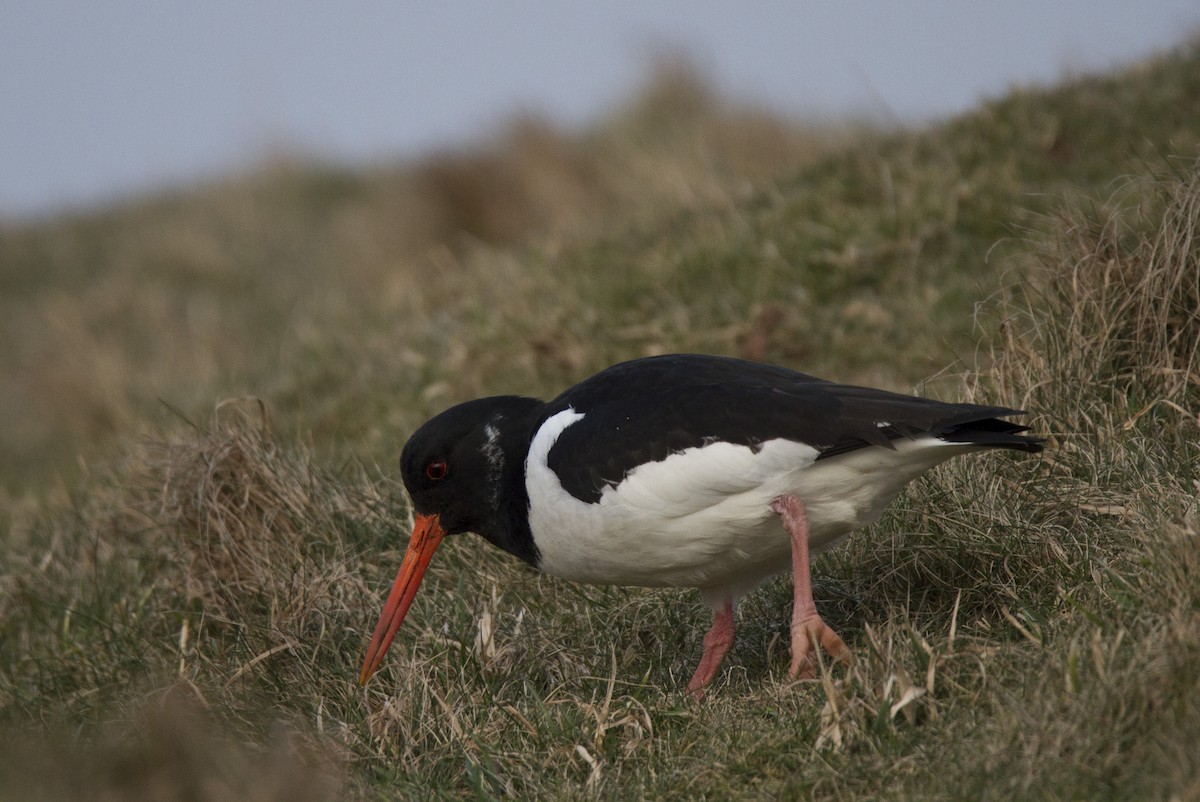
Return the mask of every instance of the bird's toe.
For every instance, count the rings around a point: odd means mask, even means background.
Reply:
[[[846,664],[850,663],[850,652],[842,639],[817,615],[800,622],[792,628],[792,657],[788,675],[795,679],[810,680],[816,677],[819,658],[817,654],[817,649],[824,649],[827,654],[836,661]]]

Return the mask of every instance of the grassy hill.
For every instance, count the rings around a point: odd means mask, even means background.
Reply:
[[[1121,72],[1011,93],[958,118],[913,132],[799,125],[714,97],[684,68],[672,67],[612,118],[580,134],[521,119],[478,149],[360,173],[285,161],[257,174],[97,212],[0,230],[0,516],[5,537],[0,563],[0,793],[9,798],[315,798],[371,797],[666,798],[1192,798],[1200,796],[1200,508],[1200,168],[1200,48],[1190,46]],[[882,522],[814,564],[818,607],[855,653],[855,663],[800,686],[786,680],[788,585],[776,580],[741,605],[738,644],[702,706],[680,694],[698,654],[707,615],[691,593],[575,586],[535,574],[469,537],[441,551],[384,670],[365,690],[355,687],[357,664],[404,545],[409,515],[394,464],[408,431],[449,403],[488,393],[549,394],[618,359],[676,350],[740,354],[847,381],[1023,406],[1054,445],[1041,459],[988,456],[949,464],[912,487]]]

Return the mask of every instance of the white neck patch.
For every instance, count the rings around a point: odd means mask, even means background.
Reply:
[[[486,438],[482,451],[489,464],[488,478],[489,494],[490,501],[493,507],[498,506],[499,496],[505,461],[504,451],[499,444],[500,430],[497,425],[504,417],[497,414],[485,427],[485,434]]]

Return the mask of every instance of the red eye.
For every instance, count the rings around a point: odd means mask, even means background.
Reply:
[[[438,460],[428,464],[425,471],[428,478],[435,481],[439,481],[445,478],[448,473],[448,467],[446,461]]]

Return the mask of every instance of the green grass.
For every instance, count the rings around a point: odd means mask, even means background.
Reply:
[[[0,229],[0,420],[3,548],[0,571],[0,794],[7,798],[663,798],[1182,799],[1200,796],[1200,508],[1200,238],[1200,52],[1193,45],[1123,72],[1013,93],[946,123],[911,132],[807,128],[718,100],[677,67],[595,130],[569,135],[523,120],[481,150],[363,174],[287,163],[237,180],[37,225]],[[775,580],[740,606],[738,642],[703,705],[680,693],[697,659],[707,614],[692,593],[578,586],[537,575],[468,535],[442,547],[382,672],[363,690],[354,684],[364,646],[403,549],[410,516],[394,463],[407,433],[450,402],[489,393],[549,394],[618,359],[673,350],[741,354],[848,381],[1024,406],[1052,446],[1041,458],[995,455],[951,462],[911,487],[881,522],[814,564],[818,608],[854,651],[854,662],[801,685],[786,679],[789,585]]]

